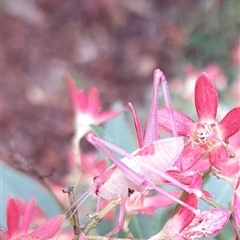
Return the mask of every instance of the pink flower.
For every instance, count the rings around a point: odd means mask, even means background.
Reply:
[[[204,237],[208,237],[215,234],[219,233],[226,225],[229,219],[231,212],[227,210],[218,208],[220,209],[215,208],[207,210],[195,215],[192,211],[189,210],[182,206],[178,213],[174,216],[168,221],[160,232],[150,238],[149,240],[164,240],[168,239],[181,240],[196,240]],[[196,208],[198,203],[197,197],[193,194],[189,194],[186,199],[185,202],[190,205]]]
[[[37,205],[35,205],[31,223],[33,226],[40,225],[44,223],[46,221],[47,217],[43,210]],[[16,197],[14,197],[14,200],[18,207],[20,214],[21,215],[23,216],[29,204],[25,202],[20,198]]]
[[[239,166],[240,160],[240,131],[238,131],[238,132],[231,137],[230,137],[228,145],[228,151],[231,156],[231,157],[225,166],[221,171],[220,173],[223,175],[232,177],[233,176],[238,175],[238,174],[240,171],[240,164]]]
[[[240,39],[239,39],[233,50],[231,54],[232,59],[233,63],[237,66],[238,69],[240,62]]]
[[[75,126],[77,130],[81,136],[82,137],[88,132],[91,130],[89,125],[99,125],[116,116],[121,112],[119,111],[108,111],[100,112],[101,108],[101,103],[99,93],[95,88],[90,89],[88,93],[84,92],[83,88],[78,90],[73,80],[70,75],[67,75],[66,78],[68,89],[72,102],[74,110],[75,116]]]
[[[53,237],[60,233],[61,227],[65,219],[65,216],[58,216],[53,218],[49,220],[41,226],[32,231],[28,231],[30,225],[32,221],[35,208],[35,198],[32,198],[26,206],[23,215],[20,207],[21,207],[18,203],[14,198],[10,197],[7,202],[7,230],[0,232],[3,240],[31,240],[36,239],[41,240],[45,240]]]
[[[231,212],[224,209],[210,209],[199,213],[195,213],[185,207],[182,206],[177,214],[170,219],[165,225],[162,230],[155,235],[148,239],[151,240],[164,240],[168,239],[181,240],[196,240],[204,237],[208,237],[214,234],[218,233],[224,228],[228,221],[230,216]],[[198,206],[198,198],[195,194],[189,193],[184,201],[187,205],[191,206],[196,209]],[[200,189],[202,185],[202,181],[201,174],[197,173],[193,177],[191,181],[191,187],[198,189]]]
[[[95,88],[90,89],[87,94],[83,89],[77,89],[76,85],[70,75],[66,75],[66,80],[70,97],[72,101],[74,111],[75,127],[75,131],[72,144],[73,144],[74,158],[74,163],[78,165],[80,156],[79,142],[86,134],[92,130],[91,125],[99,125],[105,122],[118,115],[122,110],[116,111],[108,111],[100,112],[101,108],[101,103],[99,93]]]
[[[81,172],[84,177],[87,177],[92,184],[92,181],[93,177],[100,175],[107,167],[107,164],[105,160],[103,159],[101,159],[97,161],[97,157],[96,155],[92,153],[87,153],[89,154],[81,154]]]
[[[240,227],[240,177],[239,175],[235,190],[234,195],[234,199],[233,208],[234,214],[236,225],[239,229]]]
[[[222,169],[230,157],[225,146],[225,140],[236,133],[240,128],[240,107],[235,108],[228,112],[226,116],[218,123],[215,120],[217,112],[218,102],[218,93],[213,83],[205,73],[202,73],[197,79],[195,87],[195,102],[196,110],[200,121],[195,122],[185,114],[177,110],[173,110],[177,131],[179,135],[188,137],[190,141],[183,151],[181,157],[176,165],[184,171],[192,167],[205,153],[209,153],[209,158],[210,164],[218,169]],[[158,109],[158,122],[159,126],[170,132],[172,131],[169,119],[168,109]]]

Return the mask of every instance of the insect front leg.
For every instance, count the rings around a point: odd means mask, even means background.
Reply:
[[[100,207],[101,197],[98,197],[96,211],[87,215],[87,216],[91,218],[95,218],[98,219],[98,217],[99,219],[98,214],[100,210]]]

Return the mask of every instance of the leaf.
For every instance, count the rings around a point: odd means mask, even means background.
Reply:
[[[24,174],[19,171],[15,170],[0,160],[1,186],[0,190],[1,192],[1,201],[2,199],[1,205],[0,212],[5,213],[6,204],[9,196],[18,197],[22,198],[24,201],[28,201],[31,197],[36,196],[37,200],[37,204],[43,209],[48,217],[52,217],[56,215],[61,213],[60,207],[48,191],[43,187],[36,181],[30,177]],[[6,217],[4,213],[0,221],[0,226],[5,228],[6,224]]]
[[[229,203],[231,203],[233,195],[233,191],[229,184],[228,184],[224,181],[220,179],[214,178],[216,177],[210,177],[207,182],[204,182],[204,189],[214,195],[215,197],[213,200],[217,202],[218,204],[227,209],[229,207]],[[205,209],[209,208],[209,205],[202,201],[200,201],[200,209]]]
[[[129,121],[124,114],[120,114],[115,118],[108,121],[104,126],[105,131],[106,135],[104,139],[129,152],[132,152],[138,148],[136,142],[136,135],[134,131],[132,130],[133,128],[133,121],[130,126],[128,123]],[[117,103],[114,103],[112,108],[114,109],[118,109],[123,108],[122,104],[119,102],[115,102]]]
[[[131,220],[129,224],[129,228],[131,231],[131,232],[135,238],[139,239],[143,239],[143,237],[142,228],[140,227],[139,218],[140,217],[134,216]]]
[[[234,235],[232,227],[230,223],[227,224],[227,225],[216,237],[217,240],[223,240],[230,239],[234,239]]]
[[[167,221],[172,215],[173,207],[171,206],[167,207],[158,209],[156,214],[152,215],[140,215],[142,214],[137,215],[138,223],[140,227],[141,231],[142,239],[147,239],[161,230]],[[132,226],[132,231],[134,234],[134,226]],[[136,237],[138,236],[133,235]]]
[[[104,131],[102,127],[100,126],[91,124],[90,127],[93,132],[98,136],[102,138],[103,138],[105,134],[104,135]]]

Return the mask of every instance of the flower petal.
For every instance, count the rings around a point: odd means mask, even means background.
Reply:
[[[94,119],[96,125],[102,124],[103,123],[115,117],[120,113],[123,111],[121,110],[118,110],[114,111],[107,111],[103,112],[98,116]]]
[[[240,228],[240,177],[238,177],[237,185],[236,186],[234,196],[233,208],[234,212],[235,222],[237,227]]]
[[[19,233],[19,227],[20,219],[20,215],[18,206],[15,201],[14,198],[10,197],[7,202],[7,211],[6,209],[7,215],[7,222],[8,232],[9,236],[13,236],[14,234]]]
[[[209,159],[207,158],[202,158],[200,162],[199,160],[193,167],[188,170],[192,171],[196,172],[195,171],[203,172],[207,170],[210,166]]]
[[[23,234],[27,233],[27,231],[31,222],[35,207],[36,198],[34,196],[29,202],[25,210],[22,221],[20,229],[20,233],[25,233]]]
[[[221,170],[225,165],[229,158],[228,152],[224,145],[222,144],[221,144],[214,146],[214,147],[209,153],[209,160],[210,164],[216,168]]]
[[[175,122],[176,130],[177,128],[177,133],[182,136],[186,136],[190,134],[194,121],[186,115],[178,110],[172,109]],[[160,108],[162,109],[158,109],[157,115],[158,119],[158,125],[168,132],[172,132],[172,128],[171,123],[169,120],[170,117],[169,114],[168,110],[165,108]]]
[[[146,197],[144,198],[143,205],[143,209],[148,208],[154,208],[154,209],[166,207],[170,205],[176,203],[173,200],[166,196],[161,194],[157,194],[157,195]],[[182,194],[182,191],[173,191],[168,193],[170,194],[176,198],[180,198]]]
[[[134,212],[138,213],[136,214],[152,215],[156,214],[157,210],[154,208],[148,207],[150,208],[142,208],[134,210]]]
[[[77,110],[78,110],[82,113],[86,113],[88,108],[88,100],[85,92],[83,91],[85,90],[80,89],[78,90],[77,91],[77,105],[75,106]]]
[[[40,240],[45,240],[51,238],[60,233],[62,225],[65,219],[65,217],[64,215],[60,215],[50,219],[44,224],[33,231],[29,234],[30,236],[38,238]]]
[[[11,237],[8,232],[3,230],[4,229],[0,229],[0,239],[3,240],[7,240],[11,239]]]
[[[203,149],[197,146],[193,146],[190,142],[190,144],[186,145],[183,150],[180,156],[175,164],[175,165],[179,167],[180,170],[184,172],[185,171],[189,169],[196,164],[199,159],[201,158],[204,153]]]
[[[176,214],[170,219],[168,221],[160,232],[148,239],[151,240],[162,240],[171,239],[178,240],[182,240],[186,239],[181,233],[183,229],[187,227],[190,224],[193,219],[195,215],[194,213],[185,207],[181,207],[181,208],[177,214]],[[196,207],[198,203],[198,199],[196,195],[194,194],[188,194],[185,200],[186,203],[191,206]]]
[[[81,112],[84,113],[86,112],[88,105],[88,100],[84,91],[85,90],[79,89],[77,88],[74,81],[70,75],[66,75],[66,81],[69,93],[73,106],[74,110],[76,111],[76,110]]]
[[[100,100],[99,91],[98,93],[97,89],[93,88],[89,90],[88,95],[88,106],[87,111],[90,115],[94,116],[98,115],[101,106],[99,105],[101,104]]]
[[[173,218],[176,216],[176,220],[178,219],[181,223],[179,227],[180,227],[180,232],[187,226],[190,224],[195,215],[194,213],[185,207],[181,207],[181,209],[179,211]],[[197,208],[198,204],[198,197],[194,194],[188,194],[184,202],[189,205],[195,208]]]
[[[189,184],[193,181],[192,180],[194,173],[193,171],[189,172],[183,172],[183,173],[179,171],[173,170],[168,170],[170,171],[165,172],[170,175],[180,182],[186,185],[191,185]],[[163,179],[161,183],[161,184],[165,183],[169,184],[170,182],[164,179]]]
[[[226,140],[227,139],[231,136],[235,134],[236,132],[240,130],[240,107],[237,107],[228,112],[228,113],[222,120],[218,125],[221,133],[222,139],[222,140]]]
[[[202,73],[198,78],[196,82],[195,89],[195,104],[197,113],[200,120],[215,120],[217,111],[218,103],[218,93],[215,86],[211,80],[206,73]]]
[[[236,156],[236,158],[230,158],[227,163],[221,171],[221,175],[229,176],[230,177],[235,175],[240,172],[240,169],[239,160]]]
[[[193,221],[193,224],[187,229],[183,231],[187,234],[192,233],[192,236],[198,236],[198,238],[204,237],[208,237],[215,234],[219,233],[226,225],[228,222],[231,212],[227,210],[218,208],[215,208],[204,211],[196,216]]]
[[[70,75],[66,75],[66,81],[69,93],[74,109],[76,109],[78,105],[78,101],[77,92],[78,91],[73,79],[72,78]]]

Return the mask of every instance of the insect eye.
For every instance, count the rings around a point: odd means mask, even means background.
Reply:
[[[99,191],[99,190],[98,188],[95,192],[95,193],[98,197]]]
[[[100,176],[96,176],[93,178],[93,182],[95,182],[98,178]]]

